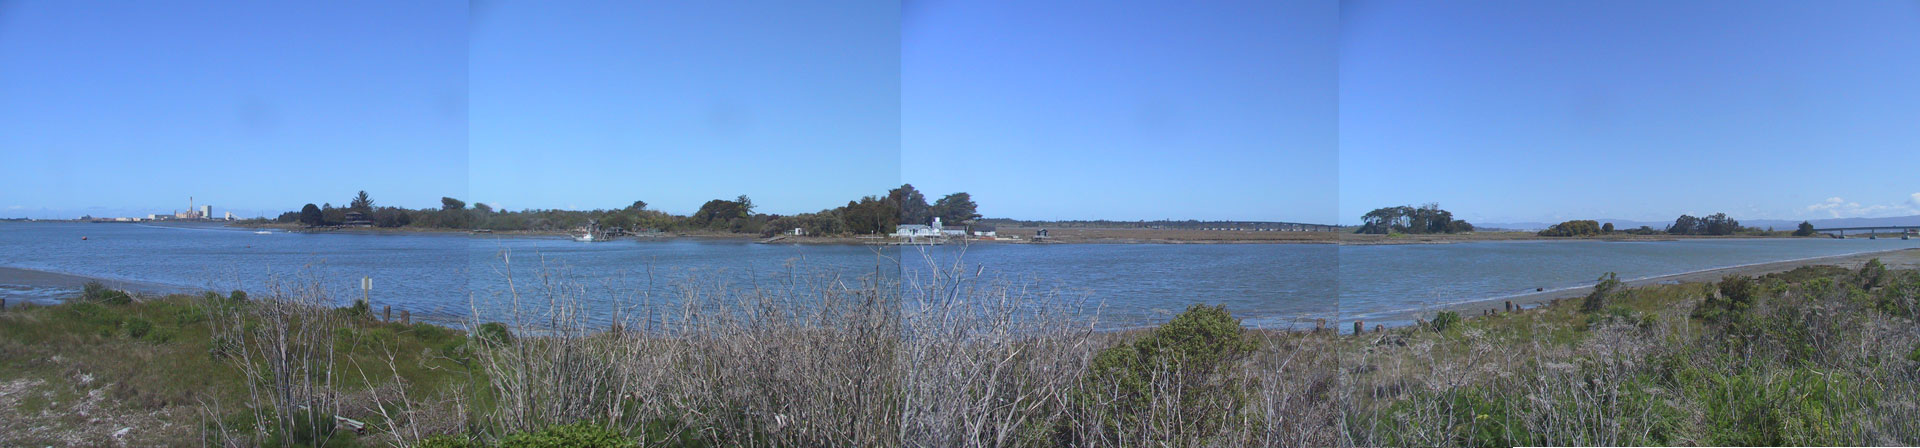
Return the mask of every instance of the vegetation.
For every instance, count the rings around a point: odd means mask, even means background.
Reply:
[[[735,286],[693,279],[675,301],[583,301],[585,289],[556,280],[534,296],[503,298],[551,312],[503,322],[467,321],[472,333],[435,325],[393,323],[348,310],[324,288],[296,284],[251,294],[136,297],[95,285],[67,304],[0,311],[0,438],[0,445],[491,446],[1359,446],[1664,445],[1920,445],[1920,322],[1920,273],[1872,262],[1860,269],[1818,266],[1756,277],[1731,276],[1714,283],[1624,287],[1609,273],[1589,299],[1470,319],[1452,311],[1434,315],[1427,325],[1359,334],[1248,330],[1221,306],[1194,306],[1154,328],[1117,332],[1090,332],[1091,305],[955,267],[849,280],[830,272],[793,271],[776,285]]]
[[[1738,221],[1728,217],[1723,213],[1717,213],[1703,218],[1698,218],[1688,215],[1683,215],[1676,219],[1675,223],[1666,228],[1667,233],[1677,235],[1732,235],[1743,230]]]
[[[1595,220],[1572,220],[1557,224],[1537,233],[1541,236],[1560,237],[1572,237],[1595,236],[1612,232],[1611,223],[1606,224],[1604,228]]]
[[[1792,234],[1794,236],[1811,236],[1815,234],[1815,227],[1809,222],[1803,221]]]
[[[1453,219],[1451,212],[1439,208],[1438,204],[1430,203],[1417,208],[1408,206],[1380,208],[1363,215],[1363,225],[1355,232],[1365,234],[1390,234],[1394,233],[1413,234],[1428,234],[1469,232],[1473,231],[1473,226],[1465,221]]]
[[[577,211],[532,209],[517,211],[497,211],[487,204],[475,202],[470,208],[467,202],[450,197],[442,198],[439,209],[411,209],[377,206],[368,192],[362,191],[352,197],[346,207],[308,204],[299,211],[284,213],[273,221],[286,224],[296,223],[310,227],[343,225],[348,212],[361,212],[374,226],[383,228],[482,229],[505,231],[566,231],[584,227],[591,222],[603,227],[637,231],[696,231],[772,235],[798,228],[807,235],[826,236],[878,234],[891,233],[901,223],[929,223],[933,217],[940,217],[944,224],[958,226],[978,219],[977,204],[964,192],[950,194],[929,205],[924,196],[909,184],[889,191],[887,195],[866,197],[842,207],[789,216],[755,213],[756,206],[746,195],[708,201],[691,215],[681,216],[650,209],[645,201],[636,201],[622,209]]]

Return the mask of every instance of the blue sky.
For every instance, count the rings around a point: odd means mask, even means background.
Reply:
[[[968,190],[988,216],[1039,219],[1226,219],[1328,222],[1334,219],[1337,151],[1337,4],[1330,2],[1058,2],[948,1],[911,3],[903,14],[902,173],[921,190],[937,193]]]
[[[1435,201],[1469,221],[1548,221],[1582,218],[1670,220],[1679,214],[1725,212],[1736,217],[1789,219],[1920,214],[1920,20],[1920,2],[1673,2],[1541,2],[1537,1],[1395,2],[1360,1],[1343,4],[1340,31],[1340,217],[1347,224],[1374,207]]]
[[[381,204],[428,206],[445,194],[462,194],[467,187],[467,12],[462,2],[0,2],[0,216],[73,217],[80,214],[127,215],[186,210],[188,198],[248,216],[291,209],[309,201],[343,203],[359,189],[370,190]]]
[[[429,208],[445,195],[512,208],[612,208],[640,199],[669,212],[690,213],[706,200],[748,194],[768,213],[809,213],[910,181],[930,196],[970,191],[988,216],[1039,219],[1238,219],[1352,223],[1373,207],[1434,202],[1478,223],[1587,218],[1667,220],[1681,213],[1787,219],[1920,214],[1920,28],[1920,2],[1535,2],[1531,1],[973,2],[912,0],[787,3],[677,2],[404,2],[0,3],[0,216],[141,215],[184,208],[186,196],[249,216],[293,209],[306,202],[340,202],[364,188],[382,204]]]
[[[618,208],[643,199],[654,209],[691,215],[704,201],[750,195],[761,212],[791,214],[826,209],[900,185],[900,29],[897,3],[859,0],[855,2],[514,2],[497,2],[475,10],[472,29],[471,198],[509,208]]]

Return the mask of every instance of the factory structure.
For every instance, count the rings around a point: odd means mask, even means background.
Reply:
[[[195,220],[203,221],[214,220],[232,221],[236,219],[232,212],[227,212],[217,218],[211,205],[196,204],[194,198],[189,196],[189,207],[184,211],[175,211],[169,214],[150,214],[143,218],[138,217],[95,218],[87,217],[82,219],[97,222],[133,222],[156,221]]]

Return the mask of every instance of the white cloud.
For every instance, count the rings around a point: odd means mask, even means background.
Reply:
[[[1806,211],[1818,214],[1823,213],[1833,218],[1876,217],[1899,216],[1920,213],[1920,193],[1915,193],[1909,197],[1906,203],[1893,204],[1863,205],[1857,202],[1848,201],[1840,197],[1831,197],[1824,201],[1805,207]]]

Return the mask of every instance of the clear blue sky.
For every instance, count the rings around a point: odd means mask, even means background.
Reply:
[[[902,173],[929,195],[968,190],[986,216],[1040,219],[1226,219],[1331,222],[1335,211],[1338,93],[1336,48],[1338,4],[1328,1],[1260,1],[1234,2],[1079,1],[1075,2],[968,1],[910,2],[903,12]]]
[[[472,199],[509,208],[618,208],[643,199],[654,209],[690,215],[705,201],[749,195],[764,213],[815,212],[900,185],[900,6],[886,1],[806,2],[637,2],[498,2],[474,9],[472,24],[471,159]]]
[[[1920,1],[1778,2],[1360,1],[1343,4],[1340,28],[1340,218],[1349,224],[1374,207],[1436,201],[1467,220],[1511,222],[1595,218],[1670,220],[1679,214],[1725,212],[1737,218],[1815,218],[1917,214],[1920,195]]]
[[[914,0],[752,4],[724,2],[468,3],[464,2],[156,3],[0,2],[0,216],[59,217],[167,212],[185,207],[186,196],[249,216],[292,209],[306,202],[340,202],[364,188],[382,204],[426,208],[445,195],[512,208],[611,208],[639,199],[672,213],[690,213],[705,200],[750,194],[766,213],[813,212],[910,181],[932,197],[955,191],[972,192],[988,216],[1047,219],[1245,219],[1351,223],[1372,207],[1438,202],[1467,220],[1489,222],[1604,218],[1654,221],[1722,211],[1744,219],[1909,215],[1920,209],[1920,11],[1916,2],[1147,2],[971,2]]]
[[[0,216],[68,218],[80,215],[140,215],[186,209],[188,198],[245,216],[289,210],[308,201],[343,203],[359,189],[370,190],[381,204],[416,206],[434,205],[442,194],[463,194],[467,185],[467,12],[465,2],[14,2],[0,2],[0,187]]]

